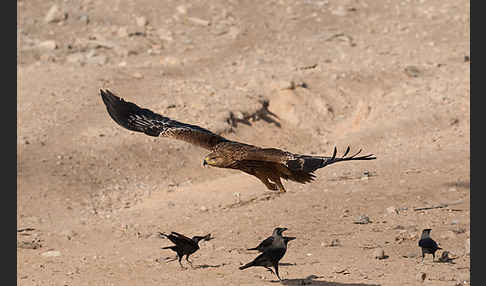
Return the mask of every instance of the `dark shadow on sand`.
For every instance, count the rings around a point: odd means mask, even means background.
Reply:
[[[306,285],[310,285],[333,286],[380,286],[380,284],[355,283],[341,283],[329,281],[319,280],[317,279],[323,278],[316,275],[310,275],[304,278],[290,279],[282,279],[282,281],[274,280],[269,282],[275,283],[279,283],[285,285],[294,285],[299,286]]]
[[[227,264],[223,263],[222,264],[214,265],[204,264],[200,265],[196,265],[195,264],[194,269],[199,269],[214,268],[218,268],[223,266]]]

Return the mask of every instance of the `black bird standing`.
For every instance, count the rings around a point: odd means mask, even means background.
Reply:
[[[238,268],[241,270],[243,270],[247,268],[256,266],[260,266],[264,267],[269,270],[277,276],[280,281],[281,281],[278,270],[278,262],[282,259],[286,252],[288,242],[296,238],[294,237],[282,237],[281,233],[288,229],[284,228],[276,228],[272,236],[268,238],[261,242],[258,246],[254,248],[248,250],[257,250],[263,253],[258,256],[251,262],[250,262]],[[269,267],[274,266],[275,272]]]
[[[192,267],[192,263],[189,259],[189,256],[194,253],[199,249],[199,244],[198,246],[199,241],[204,240],[208,240],[212,239],[210,233],[205,236],[194,236],[190,238],[176,232],[172,232],[169,235],[161,232],[159,232],[160,235],[165,237],[175,244],[174,246],[161,247],[164,249],[170,249],[177,253],[178,260],[181,267],[184,268],[181,262],[181,260],[185,254],[186,256],[186,260]]]
[[[435,252],[440,249],[443,249],[439,247],[438,246],[437,244],[430,236],[431,229],[424,229],[421,234],[421,238],[418,243],[419,247],[421,247],[422,251],[422,263],[424,260],[425,254],[432,254],[433,258],[433,262],[435,259]]]
[[[266,248],[272,245],[273,240],[277,237],[282,237],[282,233],[289,229],[285,228],[278,227],[274,229],[272,235],[268,237],[264,240],[256,247],[247,249],[248,250],[258,250],[259,252],[263,252]]]

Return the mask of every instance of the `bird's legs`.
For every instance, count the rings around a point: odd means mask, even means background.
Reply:
[[[184,269],[186,268],[182,265],[181,260],[183,256],[184,255],[178,255],[178,261],[182,269]]]
[[[273,177],[275,178],[270,178],[278,187],[280,193],[282,193],[286,192],[286,191],[281,181],[280,177]]]
[[[191,268],[194,268],[192,263],[189,259],[189,255],[186,255],[186,261],[190,264]]]
[[[262,174],[260,174],[257,172],[258,173],[254,174],[269,190],[276,191],[279,189],[276,184],[269,182],[268,177]]]
[[[266,269],[275,275],[276,275],[280,282],[281,280],[278,273],[278,266],[274,269],[276,269],[276,272],[275,272],[269,267],[267,267],[265,266]]]
[[[273,274],[276,275],[274,271],[269,267],[264,267]]]
[[[281,280],[281,279],[279,275],[278,268],[278,262],[276,262],[275,264],[274,262],[275,273],[279,280],[280,282]]]

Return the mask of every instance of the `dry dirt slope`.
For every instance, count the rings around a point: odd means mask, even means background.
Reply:
[[[469,114],[469,1],[206,1],[83,1],[19,1],[18,107],[17,285],[249,285],[274,284],[275,277],[263,269],[236,270],[256,255],[243,250],[256,244],[280,224],[289,228],[288,235],[296,236],[281,264],[282,285],[418,285],[418,275],[426,272],[425,285],[468,285],[470,260],[466,245],[469,238]],[[182,142],[145,136],[122,129],[109,118],[98,94],[100,88],[108,88],[129,100],[173,118],[206,127],[235,140],[307,154],[329,154],[335,145],[342,150],[347,146],[376,154],[378,161],[336,164],[318,171],[315,183],[304,185],[286,182],[288,193],[279,196],[269,192],[254,178],[234,171],[200,168],[206,151]],[[216,239],[201,243],[201,250],[192,257],[197,269],[181,271],[177,263],[165,263],[167,241],[157,237],[156,232],[173,230],[191,235],[211,233]],[[430,256],[422,266],[416,243],[422,228],[432,227],[432,236],[456,259],[451,263],[432,263]],[[368,215],[371,223],[353,224],[359,215]],[[379,260],[373,257],[376,249],[383,249],[388,258]],[[413,209],[443,205],[449,206],[420,211]]]

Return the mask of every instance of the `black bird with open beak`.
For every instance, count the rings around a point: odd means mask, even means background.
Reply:
[[[278,237],[282,237],[283,232],[289,229],[285,227],[278,227],[274,229],[272,235],[268,237],[264,240],[256,247],[247,249],[248,250],[258,250],[259,252],[263,252],[267,247],[271,246],[274,239]]]
[[[296,238],[294,237],[283,237],[282,234],[283,231],[287,230],[287,228],[275,228],[272,235],[266,239],[261,242],[258,246],[248,250],[257,250],[262,253],[252,261],[238,268],[241,270],[251,267],[259,266],[264,267],[268,270],[275,274],[280,282],[281,280],[279,275],[278,266],[280,260],[282,259],[286,252],[288,242]],[[275,272],[270,268],[274,266]]]

